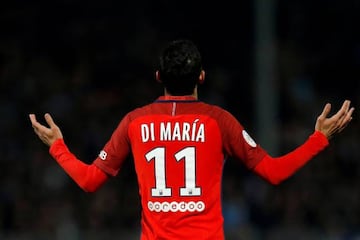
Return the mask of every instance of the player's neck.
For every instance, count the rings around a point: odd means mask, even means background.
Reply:
[[[193,94],[188,95],[188,96],[192,96],[193,98],[198,99],[197,89],[194,89],[194,90]],[[176,97],[176,95],[173,95],[166,91],[166,90],[165,88],[164,95],[165,96],[172,96]]]

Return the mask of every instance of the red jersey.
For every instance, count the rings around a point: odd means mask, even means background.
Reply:
[[[160,239],[197,239],[224,239],[223,221],[221,205],[221,183],[224,160],[228,156],[235,157],[244,163],[250,169],[256,166],[266,154],[264,150],[251,139],[242,126],[231,114],[222,108],[199,101],[192,97],[175,97],[161,96],[153,103],[134,110],[124,117],[94,163],[101,169],[107,173],[114,176],[118,173],[125,159],[132,153],[138,182],[142,208],[142,216],[141,223],[142,229],[141,240]]]

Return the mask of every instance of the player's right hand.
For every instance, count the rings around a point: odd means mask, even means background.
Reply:
[[[51,146],[57,139],[64,138],[60,129],[54,122],[50,114],[46,113],[44,117],[49,127],[47,127],[39,123],[36,119],[36,115],[34,114],[29,114],[29,117],[33,127],[34,131],[38,136],[46,145]]]

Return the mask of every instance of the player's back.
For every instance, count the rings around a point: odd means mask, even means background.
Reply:
[[[221,128],[218,120],[224,117],[224,112],[220,108],[200,102],[188,97],[167,99],[164,97],[151,104],[135,110],[129,114],[129,125],[128,132],[135,163],[135,167],[137,174],[143,210],[142,215],[142,239],[224,239],[223,220],[221,210],[221,181],[224,159]]]

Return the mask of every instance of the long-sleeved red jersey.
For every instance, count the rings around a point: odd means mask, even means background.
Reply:
[[[141,240],[169,239],[173,240],[194,239],[199,240],[203,239],[216,240],[224,239],[223,219],[221,205],[221,189],[224,160],[229,156],[239,160],[247,167],[265,179],[273,183],[278,183],[290,176],[298,169],[328,144],[326,137],[319,132],[315,132],[303,145],[283,157],[272,158],[254,141],[235,117],[222,108],[199,101],[190,96],[178,97],[161,96],[153,103],[134,110],[126,115],[119,124],[93,164],[87,165],[78,160],[67,150],[66,145],[56,142],[50,149],[50,153],[77,183],[85,190],[90,189],[95,190],[106,179],[106,175],[114,176],[119,172],[124,161],[132,154],[137,176],[142,207],[141,234]]]

